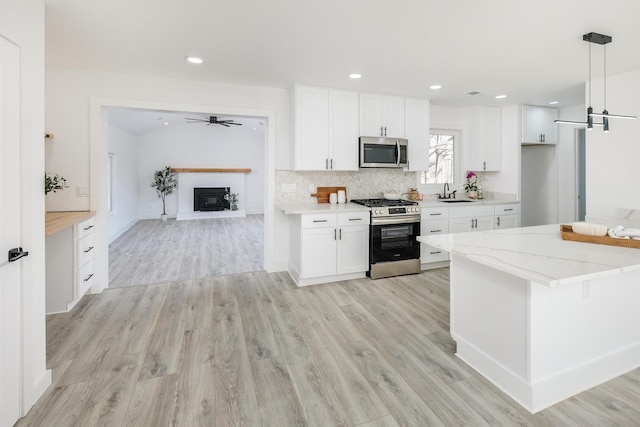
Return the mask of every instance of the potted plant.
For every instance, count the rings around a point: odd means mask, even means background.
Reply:
[[[165,168],[154,172],[154,180],[151,185],[151,187],[155,188],[159,198],[161,198],[162,202],[163,211],[160,218],[165,222],[167,218],[165,201],[167,195],[172,194],[177,186],[177,181],[176,174],[172,171],[170,166],[166,166]]]
[[[66,179],[63,177],[56,174],[52,175],[45,171],[44,187],[45,191],[45,195],[51,192],[56,192],[59,190],[63,190],[66,186]]]
[[[230,204],[230,208],[233,212],[234,211],[238,209],[237,203],[238,205],[239,198],[239,194],[237,193],[230,193],[227,191],[224,197]]]
[[[477,197],[477,175],[472,171],[467,171],[466,178],[467,182],[464,184],[464,188],[467,193],[469,198],[474,199]]]

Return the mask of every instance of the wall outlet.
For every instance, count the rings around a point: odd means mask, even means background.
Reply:
[[[87,187],[82,187],[78,186],[77,189],[77,197],[88,197],[89,195],[89,188]]]
[[[296,191],[296,184],[282,184],[281,191],[284,193],[295,193]]]

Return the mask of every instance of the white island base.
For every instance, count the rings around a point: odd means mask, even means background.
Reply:
[[[529,411],[534,413],[585,390],[630,371],[640,366],[640,271],[635,270],[593,279],[553,286],[521,278],[453,253],[451,268],[451,334],[457,345],[457,356],[483,375]]]

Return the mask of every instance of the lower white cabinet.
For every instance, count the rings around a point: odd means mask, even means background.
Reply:
[[[454,233],[476,231],[484,231],[493,229],[494,213],[494,205],[482,205],[480,206],[468,206],[452,208],[450,213],[449,230],[450,233]]]
[[[494,229],[500,229],[513,228],[520,227],[520,203],[516,204],[510,204],[494,205],[495,212]]]
[[[46,314],[69,311],[91,287],[93,283],[94,269],[93,262],[94,246],[93,235],[94,219],[90,218],[46,237]]]
[[[298,286],[302,286],[360,277],[364,277],[366,272],[369,268],[369,229],[370,215],[369,211],[355,211],[351,212],[319,214],[307,214],[299,215],[299,221],[292,221],[290,233],[290,248],[291,252],[289,270],[294,280]]]
[[[421,216],[421,235],[425,236],[441,234],[445,234],[449,232],[449,209],[445,207],[441,208],[423,208]],[[449,260],[449,256],[448,252],[442,250],[426,244],[421,244],[421,264],[426,264],[440,262]]]

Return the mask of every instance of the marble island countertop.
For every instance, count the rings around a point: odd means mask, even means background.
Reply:
[[[615,275],[625,272],[640,270],[640,249],[628,248],[562,240],[559,224],[540,226],[451,234],[424,236],[418,237],[418,241],[449,252],[454,256],[460,256],[511,275],[552,287],[558,285],[577,282]]]

